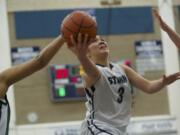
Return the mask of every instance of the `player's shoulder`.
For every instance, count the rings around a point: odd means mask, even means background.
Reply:
[[[110,65],[111,68],[115,67],[116,68],[120,69],[124,69],[124,65],[123,64],[115,63],[111,62]]]
[[[0,82],[4,79],[5,75],[4,76],[4,72],[0,72]]]
[[[104,65],[99,64],[95,64],[98,69],[101,69],[105,67]]]
[[[131,68],[124,64],[114,64],[116,65],[116,69],[117,68],[123,73],[127,74],[127,73],[130,69]]]
[[[119,68],[123,69],[125,71],[130,68],[126,65],[124,64],[119,64]]]

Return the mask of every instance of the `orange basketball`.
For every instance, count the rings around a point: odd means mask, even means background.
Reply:
[[[72,45],[70,38],[70,37],[72,34],[75,40],[76,41],[77,41],[77,37],[80,32],[83,35],[88,34],[90,38],[94,38],[96,37],[97,29],[97,25],[96,21],[92,18],[92,16],[87,13],[83,11],[73,11],[73,12],[67,15],[64,19],[61,25],[61,30],[62,34],[66,41],[69,46]]]

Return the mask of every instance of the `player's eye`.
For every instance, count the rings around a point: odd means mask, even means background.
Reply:
[[[98,38],[96,38],[92,41],[94,42],[98,41]]]

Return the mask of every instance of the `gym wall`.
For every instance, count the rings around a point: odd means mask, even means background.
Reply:
[[[17,123],[18,125],[31,123],[27,118],[29,114],[36,112],[38,119],[36,123],[56,122],[71,121],[78,120],[82,120],[85,116],[85,106],[83,101],[68,102],[58,103],[53,103],[50,99],[50,91],[48,71],[47,66],[46,68],[15,84],[15,99],[16,111]],[[100,33],[108,42],[110,45],[110,60],[117,61],[123,59],[130,59],[132,62],[133,68],[136,69],[135,64],[136,57],[135,54],[134,42],[140,40],[160,40],[160,31],[157,22],[153,21],[153,15],[152,18],[152,24],[148,25],[150,26],[152,31],[145,32],[147,33],[135,31],[131,33],[110,33],[110,35],[102,33]],[[52,32],[45,31],[43,36],[33,37],[38,33],[34,32],[40,28],[35,26],[37,25],[32,26],[30,22],[31,27],[27,27],[26,23],[24,23],[24,32],[21,36],[28,36],[24,33],[29,32],[31,32],[30,36],[26,37],[19,38],[17,35],[17,14],[27,14],[24,12],[14,12],[15,6],[9,0],[10,5],[8,9],[9,9],[9,20],[11,45],[12,47],[29,46],[38,46],[42,49],[51,41],[52,41],[54,37],[58,35],[59,29],[58,30],[60,21],[51,24],[47,30],[49,30]],[[139,90],[136,90],[135,103],[133,109],[133,116],[137,116],[165,114],[169,113],[168,101],[166,89],[156,94],[150,95],[144,93]],[[69,64],[67,63],[75,64],[79,63],[69,50],[64,46],[56,55],[49,64]],[[165,71],[153,71],[145,73],[145,77],[149,79],[155,79],[160,77]],[[177,24],[179,30],[179,21],[177,18]],[[33,13],[30,21],[37,21],[33,20]],[[41,9],[38,13],[42,12],[46,11]],[[48,23],[48,15],[44,17],[46,18]],[[22,9],[23,6],[15,8]],[[59,10],[50,10],[53,12]],[[104,11],[108,12],[106,8]],[[174,11],[177,11],[176,7]],[[48,9],[46,13],[49,13]],[[33,7],[36,9],[36,6]],[[50,5],[54,3],[52,2]]]

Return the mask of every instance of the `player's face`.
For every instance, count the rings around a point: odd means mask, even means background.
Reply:
[[[109,50],[107,42],[101,37],[99,36],[97,36],[94,41],[90,44],[88,49],[89,49],[90,56],[97,57],[104,55],[108,55],[109,54]]]

